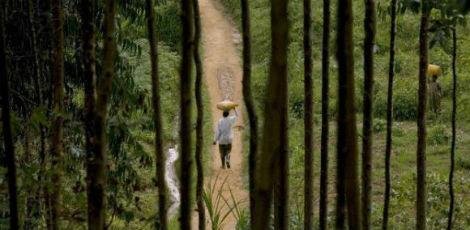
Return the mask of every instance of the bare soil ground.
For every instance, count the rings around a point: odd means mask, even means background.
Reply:
[[[240,35],[232,24],[224,15],[221,11],[215,0],[199,0],[202,27],[203,63],[205,82],[210,98],[210,103],[214,128],[221,116],[221,111],[216,108],[216,104],[222,100],[228,98],[240,104],[238,111],[239,117],[236,126],[244,125],[242,109],[244,108],[242,94],[242,68],[240,62],[240,56],[237,49],[237,45],[240,41]],[[248,198],[248,194],[244,187],[243,180],[243,154],[242,129],[235,129],[231,158],[231,169],[227,170],[222,170],[217,146],[211,146],[212,170],[205,179],[207,185],[214,182],[217,176],[220,179],[215,182],[217,187],[222,186],[224,180],[226,180],[222,195],[230,201],[230,195],[229,186],[237,201],[243,201],[242,207],[247,207]],[[236,225],[236,217],[230,214],[223,224],[222,229],[233,230]],[[197,212],[194,212],[192,224],[193,229],[197,229]],[[222,213],[227,212],[229,209],[225,204]],[[206,213],[207,226],[210,227],[209,217]],[[213,134],[208,134],[206,138],[213,138]]]

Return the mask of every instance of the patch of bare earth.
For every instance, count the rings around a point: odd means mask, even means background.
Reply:
[[[240,62],[240,56],[237,49],[237,45],[240,41],[240,35],[230,22],[219,9],[214,0],[199,0],[201,17],[202,31],[204,81],[209,92],[213,126],[215,127],[221,116],[221,111],[216,108],[216,104],[220,101],[227,98],[235,101],[240,104],[239,111],[239,118],[236,126],[243,126],[243,114],[240,109],[243,109],[242,86],[242,68]],[[231,200],[229,186],[237,201],[242,201],[242,207],[247,207],[248,198],[248,194],[244,187],[243,180],[243,154],[242,129],[234,129],[234,137],[230,163],[232,168],[228,170],[222,170],[217,146],[211,146],[212,171],[205,179],[207,187],[210,182],[213,184],[217,176],[220,179],[216,181],[216,187],[220,187],[226,179],[222,194],[226,199]],[[224,222],[222,229],[232,230],[235,229],[237,220],[233,214],[230,214]],[[197,229],[198,223],[197,212],[195,211],[192,218],[192,225],[193,229]],[[210,228],[210,216],[206,214],[207,227]],[[222,213],[229,211],[228,205],[223,205]],[[212,138],[213,134],[207,134],[205,138]]]

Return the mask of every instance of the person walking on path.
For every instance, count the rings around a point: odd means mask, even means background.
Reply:
[[[230,115],[230,111],[223,111],[223,116],[218,122],[215,134],[213,145],[219,144],[219,150],[222,164],[221,169],[230,168],[230,154],[232,147],[232,138],[233,140],[232,127],[234,126],[238,116],[236,109],[232,109],[234,110],[234,115]]]

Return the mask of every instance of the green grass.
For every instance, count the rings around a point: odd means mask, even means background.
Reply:
[[[413,229],[415,212],[416,145],[417,135],[415,119],[417,114],[418,42],[419,16],[408,13],[399,16],[397,34],[397,50],[395,90],[394,95],[394,116],[396,120],[393,129],[392,190],[390,217],[390,226],[394,229]],[[444,94],[441,116],[430,116],[428,123],[427,167],[428,211],[428,224],[430,229],[441,229],[445,227],[448,202],[447,181],[450,151],[450,123],[452,80],[450,65],[450,55],[438,47],[430,50],[429,57],[430,62],[442,65],[445,74],[440,79]],[[295,229],[300,229],[302,225],[302,212],[298,211],[303,201],[303,128],[302,115],[303,107],[302,0],[292,0],[289,5],[290,25],[289,67],[290,147],[290,192],[291,226]],[[459,35],[458,73],[459,77],[458,98],[459,111],[458,120],[457,163],[455,180],[456,202],[455,229],[465,229],[470,227],[470,218],[468,214],[470,210],[470,180],[467,176],[470,172],[470,118],[469,114],[470,104],[470,73],[467,68],[470,64],[470,29],[460,27],[458,31]],[[384,181],[384,166],[386,98],[388,71],[389,18],[386,12],[388,1],[380,0],[378,4],[378,27],[376,44],[378,48],[375,58],[375,101],[374,147],[373,200],[372,219],[374,227],[380,226],[382,217]],[[250,4],[252,29],[253,63],[253,88],[264,88],[268,72],[270,43],[269,0],[251,0]],[[313,24],[315,112],[315,176],[315,201],[318,207],[319,194],[320,126],[321,63],[322,9],[321,1],[313,1]],[[337,77],[335,57],[335,6],[333,1],[332,12],[332,23],[330,69],[330,111],[331,115],[329,192],[330,210],[329,222],[332,229],[334,220],[335,172],[335,117],[336,113]],[[354,0],[354,46],[356,85],[356,101],[358,111],[362,111],[362,57],[363,21],[364,11],[362,2]],[[225,8],[226,12],[240,26],[239,0],[219,0]],[[254,96],[261,121],[264,95],[262,90],[256,90]],[[362,115],[358,113],[358,133],[360,138],[362,130]],[[314,217],[318,219],[318,209],[316,208]]]

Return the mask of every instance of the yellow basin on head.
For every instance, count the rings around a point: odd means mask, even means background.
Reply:
[[[237,107],[238,105],[238,104],[232,101],[228,100],[223,100],[225,101],[222,101],[217,104],[217,108],[224,111],[228,111],[233,109]]]
[[[429,64],[428,67],[427,71],[427,75],[430,77],[435,76],[440,76],[442,74],[442,70],[440,66],[432,64]]]

